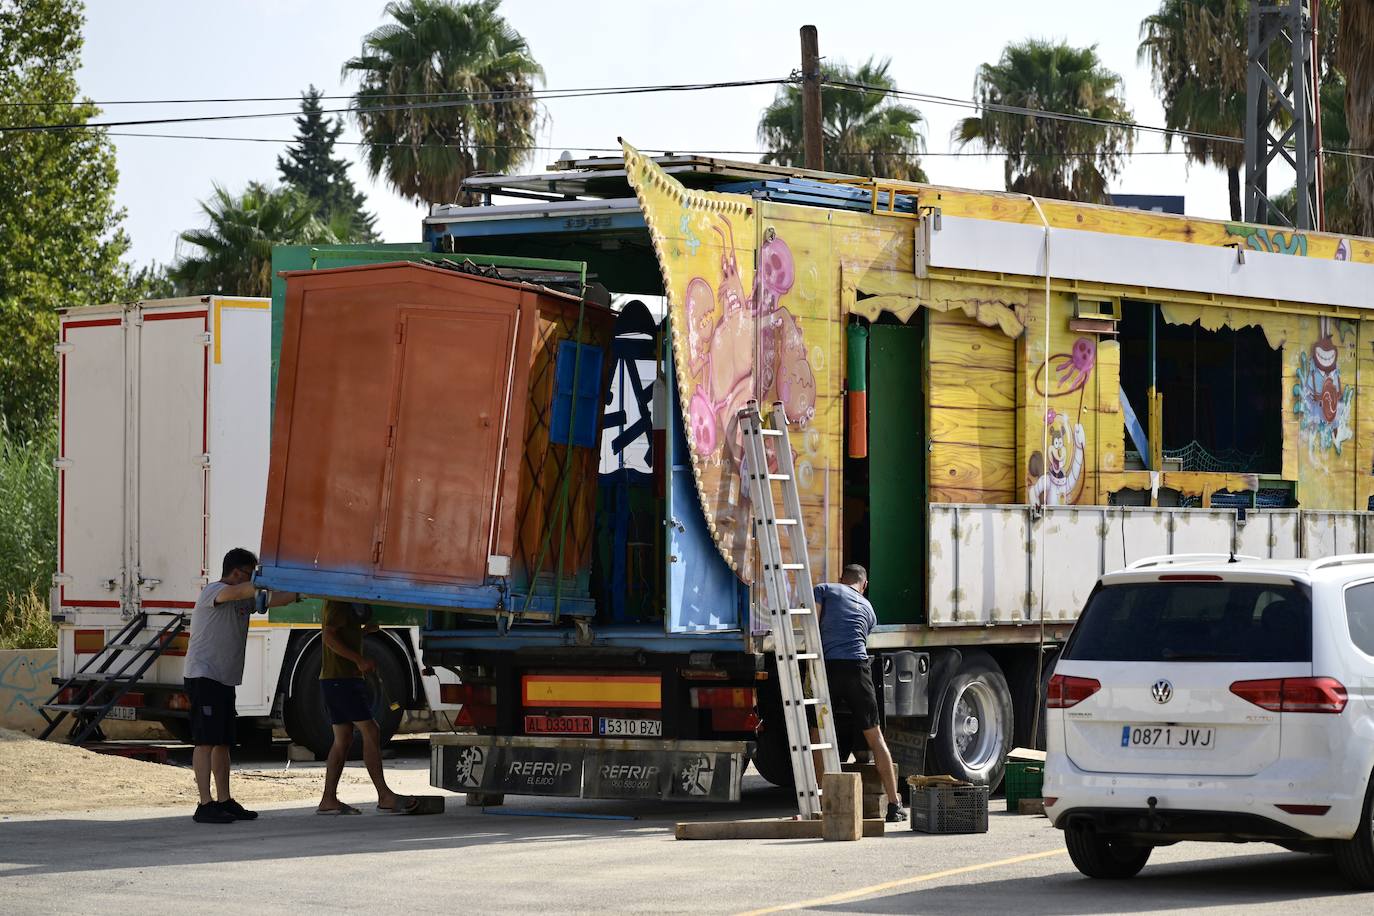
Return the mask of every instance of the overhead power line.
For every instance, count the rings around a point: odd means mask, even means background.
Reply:
[[[354,106],[321,110],[319,114],[348,114],[469,107],[574,98],[618,96],[653,93],[689,92],[762,85],[779,85],[787,82],[786,78],[632,87],[612,87],[582,90],[544,90],[516,93],[495,93],[478,97],[471,96],[430,102],[412,102],[399,104]],[[135,120],[74,122],[43,125],[32,124],[0,127],[0,133],[48,132],[80,129],[213,122],[300,116],[301,110],[194,116],[175,118],[148,118]],[[363,94],[361,98],[391,98],[390,94]]]

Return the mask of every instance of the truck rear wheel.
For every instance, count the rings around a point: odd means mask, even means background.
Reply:
[[[1015,723],[1015,746],[1043,750],[1046,746],[1046,729],[1048,684],[1051,677],[1058,654],[1055,649],[1044,653],[1039,673],[1040,679],[1037,685],[1037,668],[1035,656],[1022,660],[1020,665],[1014,668],[1016,687],[1013,696]]]
[[[1012,746],[1013,712],[1012,697],[1005,677],[996,662],[983,651],[964,652],[962,664],[943,692],[943,701],[938,712],[936,735],[931,741],[931,752],[939,774],[944,774],[995,790],[1001,783],[1006,755]]]
[[[333,742],[332,729],[319,685],[322,650],[321,640],[315,640],[304,652],[297,667],[290,697],[286,701],[283,712],[285,730],[292,741],[309,749],[319,760],[326,757]],[[376,677],[366,679],[373,715],[380,727],[382,743],[387,742],[396,732],[403,717],[408,693],[408,679],[405,665],[386,637],[370,633],[365,639],[365,655],[377,663]],[[361,736],[355,733],[349,759],[360,759],[362,749]]]

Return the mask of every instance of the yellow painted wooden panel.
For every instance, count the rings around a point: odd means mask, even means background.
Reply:
[[[932,441],[1010,449],[1015,448],[1015,411],[1010,409],[997,409],[965,410],[952,408],[932,407],[929,411],[929,436]]]
[[[1014,370],[1014,342],[999,330],[979,325],[960,312],[931,312],[928,336],[928,351],[931,364],[950,365],[972,368],[989,368],[1010,371]]]
[[[964,489],[989,490],[1012,493],[1015,488],[1013,465],[1015,458],[1014,449],[985,447],[951,443],[932,443],[930,454],[930,485]]]
[[[972,369],[932,363],[929,376],[931,406],[971,409],[992,408],[1013,409],[1015,405],[1015,369],[998,370],[983,368]]]
[[[982,490],[947,487],[938,487],[932,486],[930,490],[930,501],[934,503],[975,504],[1009,504],[1015,502],[1015,493],[1010,490]]]

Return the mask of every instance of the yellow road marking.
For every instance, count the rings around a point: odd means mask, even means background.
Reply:
[[[766,914],[846,902],[891,890],[983,870],[1007,866],[1066,854],[1065,848],[966,866],[895,880],[829,896],[800,901],[741,913],[739,916],[762,916]]]

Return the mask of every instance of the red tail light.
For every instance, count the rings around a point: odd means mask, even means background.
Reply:
[[[1048,708],[1062,709],[1072,707],[1100,690],[1102,684],[1096,679],[1057,674],[1050,679],[1047,700]]]
[[[689,690],[690,704],[691,708],[704,709],[752,709],[755,704],[755,692],[753,688],[719,687],[696,687]]]
[[[446,704],[465,704],[487,706],[494,706],[496,702],[495,688],[491,686],[464,684],[442,684],[440,688],[440,700]]]
[[[1329,677],[1267,679],[1240,681],[1231,684],[1230,691],[1237,696],[1271,712],[1340,714],[1344,709],[1348,700],[1347,690],[1339,681]]]
[[[191,705],[188,694],[178,692],[168,696],[166,705],[169,709],[186,711],[190,709]]]

